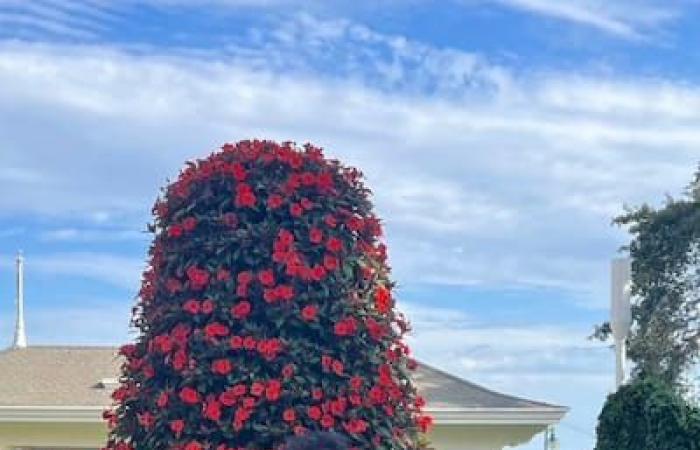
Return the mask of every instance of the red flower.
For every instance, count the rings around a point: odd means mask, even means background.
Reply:
[[[227,390],[220,394],[219,397],[219,401],[225,406],[230,407],[236,404],[238,397],[232,390],[233,389],[227,389]]]
[[[119,354],[124,356],[128,358],[132,358],[136,352],[136,345],[132,344],[126,344],[122,346],[121,346],[119,350]]]
[[[426,433],[432,428],[433,422],[433,418],[430,416],[420,416],[417,420],[417,422],[418,426],[421,431],[421,432]]]
[[[363,220],[355,216],[352,216],[346,223],[348,227],[351,231],[359,231],[364,225],[364,224]]]
[[[243,347],[243,338],[240,336],[232,336],[229,342],[231,348],[235,350],[240,349]]]
[[[203,301],[201,307],[201,309],[202,313],[206,314],[210,314],[214,311],[215,307],[215,305],[213,301],[209,299]]]
[[[239,302],[233,307],[231,309],[231,313],[235,319],[243,319],[247,317],[251,312],[252,308],[250,302],[244,300]]]
[[[216,277],[217,281],[224,282],[228,282],[231,278],[231,273],[227,270],[222,268],[218,270]]]
[[[302,309],[301,314],[302,318],[306,321],[312,321],[316,319],[318,311],[318,308],[314,305],[307,305]]]
[[[327,254],[324,257],[323,262],[324,266],[328,271],[332,271],[336,270],[339,266],[339,261],[337,257]]]
[[[247,386],[243,384],[237,384],[232,388],[232,392],[237,396],[242,396],[246,394],[247,392]]]
[[[241,182],[245,180],[247,176],[246,170],[245,169],[243,165],[239,163],[235,163],[237,164],[234,164],[231,171],[236,181]]]
[[[252,189],[249,185],[245,184],[240,184],[237,189],[236,194],[235,201],[235,205],[240,208],[249,207],[254,207],[257,200],[255,195]]]
[[[179,238],[183,233],[183,227],[177,224],[172,224],[168,229],[168,236],[172,238]]]
[[[310,186],[316,183],[316,177],[313,173],[309,172],[305,172],[301,174],[301,183],[306,186]]]
[[[169,396],[167,392],[161,392],[158,397],[156,403],[159,408],[163,408],[167,406],[169,398]]]
[[[332,215],[331,214],[327,214],[324,218],[324,222],[327,226],[331,228],[335,228],[337,226],[337,222],[336,218]]]
[[[330,415],[327,414],[322,417],[320,422],[322,427],[329,429],[333,427],[335,423],[335,422],[334,418]]]
[[[390,291],[386,287],[381,286],[376,289],[374,294],[375,306],[378,311],[383,314],[387,313],[391,308],[391,302],[392,300]]]
[[[249,410],[253,408],[257,402],[256,398],[252,397],[245,397],[242,402],[243,407]]]
[[[254,350],[256,347],[256,341],[252,336],[248,336],[244,338],[243,343],[244,348],[248,350]]]
[[[295,371],[295,367],[292,363],[285,365],[282,370],[282,376],[287,379],[292,377],[293,376]]]
[[[342,249],[342,241],[339,239],[335,237],[330,237],[332,238],[329,238],[326,244],[326,248],[330,251],[336,253],[340,252]]]
[[[363,378],[359,376],[355,376],[350,379],[350,383],[351,387],[354,391],[359,391],[362,387],[364,383],[364,382]]]
[[[187,404],[197,404],[200,400],[199,393],[195,390],[189,387],[185,387],[180,391],[179,396],[182,401]]]
[[[288,285],[279,285],[275,290],[276,297],[283,300],[291,300],[294,296],[294,289],[292,286]]]
[[[270,209],[276,209],[282,206],[283,202],[283,197],[277,194],[273,194],[268,197],[267,204]]]
[[[289,231],[285,229],[281,229],[278,234],[277,241],[285,248],[286,248],[290,246],[294,243],[294,234]]]
[[[337,360],[332,362],[332,369],[335,374],[339,376],[342,376],[344,371],[344,366],[342,362]]]
[[[191,300],[186,301],[183,306],[183,310],[189,313],[190,314],[195,315],[199,313],[201,309],[201,305],[199,301],[193,299],[189,299]]]
[[[212,372],[218,375],[222,375],[223,376],[227,375],[232,371],[233,367],[232,363],[227,359],[216,359],[212,364]]]
[[[367,422],[361,419],[352,419],[344,425],[345,430],[349,433],[354,434],[359,434],[363,433],[367,430],[369,426]]]
[[[257,397],[262,396],[265,391],[265,386],[263,383],[255,381],[251,386],[250,390],[251,394]]]
[[[204,407],[203,413],[204,417],[215,422],[219,421],[221,417],[221,404],[216,401],[211,401],[206,403]]]
[[[326,355],[322,355],[321,360],[322,367],[327,370],[330,370],[331,366],[332,366],[333,360],[330,356]]]
[[[311,275],[312,279],[316,281],[320,281],[324,279],[327,273],[326,268],[320,265],[316,265],[312,268],[311,273]]]
[[[334,327],[334,333],[338,336],[342,337],[354,335],[357,330],[357,323],[355,319],[351,317],[347,317],[337,322]]]
[[[181,434],[185,427],[185,423],[182,419],[178,419],[170,421],[169,426],[171,430],[175,435],[175,437],[179,439],[181,435]]]
[[[197,219],[194,217],[186,217],[182,222],[182,227],[184,231],[189,232],[193,231],[196,228],[197,224]]]
[[[347,400],[344,398],[340,398],[330,402],[330,410],[335,416],[341,417],[344,415],[347,405]]]
[[[276,401],[279,399],[281,391],[281,384],[279,380],[270,380],[266,388],[265,393],[267,400],[272,401]]]
[[[317,421],[321,419],[322,415],[322,412],[320,408],[316,406],[312,406],[307,409],[307,413],[310,418]]]
[[[306,210],[310,210],[313,209],[314,205],[310,200],[306,198],[302,198],[300,201],[300,204],[302,208]]]
[[[317,401],[319,401],[323,398],[324,394],[322,389],[318,388],[314,388],[312,391],[312,398]]]
[[[295,203],[290,206],[290,213],[292,216],[297,218],[302,216],[304,211],[301,205],[297,203]]]
[[[205,326],[204,330],[206,335],[208,338],[223,337],[227,336],[229,333],[229,328],[225,325],[218,322],[214,322]]]
[[[309,235],[309,239],[311,243],[318,244],[322,242],[323,238],[323,234],[321,230],[315,227],[310,229]]]
[[[275,285],[275,279],[273,271],[271,269],[267,269],[258,273],[258,279],[262,285],[270,287]]]
[[[246,285],[250,283],[253,279],[253,275],[251,271],[243,271],[238,273],[237,278],[238,283],[241,284]]]
[[[365,324],[370,335],[375,341],[380,341],[386,335],[387,331],[385,327],[381,325],[373,318],[370,317],[365,320]]]
[[[203,450],[203,446],[199,443],[195,441],[190,441],[184,448],[184,450]]]
[[[200,269],[196,266],[192,266],[187,269],[186,273],[188,278],[190,282],[191,288],[195,290],[200,290],[207,286],[209,279],[209,273],[205,270]]]
[[[283,420],[287,422],[294,422],[296,419],[296,413],[294,409],[290,408],[287,408],[283,413]]]
[[[183,350],[179,350],[174,354],[172,362],[173,368],[178,372],[184,370],[185,366],[188,361],[188,356]]]

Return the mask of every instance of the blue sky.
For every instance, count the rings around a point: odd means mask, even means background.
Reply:
[[[158,0],[109,2],[97,0],[0,0],[0,233],[0,341],[9,342],[12,327],[13,257],[19,247],[26,253],[28,330],[31,343],[113,344],[128,339],[128,319],[149,239],[143,232],[158,188],[174,177],[185,159],[201,156],[226,141],[255,137],[312,142],[365,171],[386,225],[391,257],[403,307],[416,325],[412,344],[421,359],[494,389],[571,406],[571,412],[559,428],[564,449],[591,449],[596,414],[612,384],[612,353],[606,346],[585,340],[593,324],[607,318],[609,260],[626,240],[625,232],[609,225],[624,204],[658,203],[666,193],[680,193],[697,165],[700,140],[700,63],[697,1],[459,0],[308,1],[282,0]],[[540,441],[521,449],[540,449]]]

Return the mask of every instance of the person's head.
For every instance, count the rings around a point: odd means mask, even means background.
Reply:
[[[304,435],[292,437],[285,444],[285,450],[348,450],[349,446],[347,439],[337,433],[327,432],[310,432]]]

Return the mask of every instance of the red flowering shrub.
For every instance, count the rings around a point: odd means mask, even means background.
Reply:
[[[346,435],[357,449],[420,449],[419,431],[431,423],[421,412],[424,402],[417,394],[408,374],[416,365],[402,339],[409,326],[394,307],[385,247],[378,239],[382,231],[358,171],[326,159],[318,148],[246,140],[189,165],[154,206],[154,240],[133,320],[139,334],[135,343],[122,346],[121,353],[125,358],[120,386],[114,393],[115,407],[104,415],[112,428],[107,448],[116,450],[197,449],[231,450],[244,449],[268,450],[278,448],[289,436],[313,430],[333,430]]]

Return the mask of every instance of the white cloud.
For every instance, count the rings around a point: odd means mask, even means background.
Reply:
[[[281,30],[289,39],[261,34],[251,50],[252,64],[245,62],[245,47],[230,50],[232,56],[210,59],[149,52],[136,55],[113,48],[56,46],[4,43],[0,47],[0,123],[13,125],[4,132],[0,166],[15,168],[0,177],[0,189],[18,193],[0,198],[0,207],[8,215],[16,212],[55,216],[101,216],[101,225],[130,224],[140,230],[160,185],[175,174],[185,159],[204,154],[224,141],[257,136],[315,142],[328,148],[331,155],[363,168],[376,192],[376,202],[387,223],[392,259],[399,281],[551,286],[571,291],[595,305],[606,306],[607,260],[621,243],[621,234],[609,228],[610,217],[625,204],[657,199],[665,192],[679,192],[694,169],[700,132],[695,125],[698,87],[665,80],[547,74],[514,75],[479,56],[432,48],[395,36],[384,36],[348,21],[324,23],[309,16],[298,16]],[[319,55],[328,48],[344,54],[341,75],[316,73]],[[380,70],[386,61],[396,61],[402,75],[397,90],[386,89],[394,79]],[[435,60],[462,75],[446,78],[425,62]],[[349,64],[355,56],[371,63],[360,69]],[[257,63],[269,54],[270,70]],[[426,94],[423,83],[442,87]],[[450,79],[462,80],[466,90],[461,91]],[[278,71],[288,60],[293,70]],[[318,30],[303,37],[302,29]],[[298,48],[313,49],[299,55]]]
[[[37,253],[25,257],[26,270],[38,273],[43,275],[72,277],[100,281],[131,292],[136,293],[140,282],[140,275],[145,265],[143,261],[136,258],[126,257],[108,253],[84,252],[69,252],[65,253]],[[14,261],[11,256],[0,258],[2,266],[9,268],[9,261]]]
[[[444,308],[431,309],[429,300],[419,304],[407,303],[399,305],[414,323],[414,330],[409,342],[418,359],[469,380],[504,393],[571,407],[558,431],[564,447],[588,448],[594,441],[595,420],[604,400],[614,385],[613,352],[604,345],[586,340],[587,331],[579,326],[566,323],[559,325],[493,326],[465,316],[461,311]],[[532,445],[522,447],[522,450],[540,448]]]
[[[85,243],[98,242],[138,241],[148,241],[150,238],[148,234],[132,229],[90,229],[67,227],[62,228],[50,229],[39,233],[38,238],[40,241],[51,242],[81,242]]]

